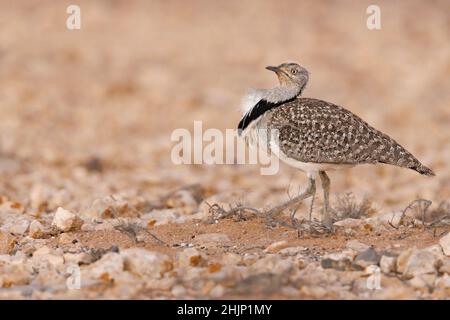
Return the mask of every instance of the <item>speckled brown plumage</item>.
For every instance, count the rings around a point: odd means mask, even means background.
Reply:
[[[310,98],[297,98],[267,112],[267,125],[269,129],[279,129],[279,149],[290,158],[307,163],[358,164],[371,163],[383,163],[412,169],[422,174],[431,176],[435,174],[432,170],[424,166],[409,152],[390,137],[372,127],[356,115],[341,107],[324,101]]]

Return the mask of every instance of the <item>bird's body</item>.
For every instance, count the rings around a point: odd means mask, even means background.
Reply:
[[[251,142],[266,147],[283,161],[303,171],[312,173],[347,168],[361,164],[372,164],[383,163],[411,169],[426,175],[433,175],[432,171],[423,165],[409,152],[389,136],[375,129],[362,119],[351,112],[339,106],[317,99],[298,97],[288,102],[283,103],[269,110],[253,121],[244,132]],[[258,137],[256,142],[254,137]]]
[[[359,117],[344,108],[328,102],[316,99],[299,97],[309,80],[309,73],[302,67],[294,63],[286,63],[276,67],[267,67],[276,73],[280,81],[280,86],[272,89],[264,90],[253,90],[242,101],[243,116],[238,126],[240,133],[249,144],[254,144],[273,153],[286,163],[307,173],[309,180],[309,185],[305,193],[276,208],[283,209],[315,194],[315,175],[319,174],[324,188],[325,198],[325,212],[328,206],[328,199],[329,179],[325,171],[348,168],[362,164],[372,164],[383,163],[411,169],[428,176],[434,176],[433,171],[420,163],[411,153],[387,135],[375,129]]]

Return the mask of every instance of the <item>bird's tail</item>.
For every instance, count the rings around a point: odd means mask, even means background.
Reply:
[[[435,176],[435,173],[429,168],[423,165],[419,162],[416,166],[409,168],[412,169],[423,175],[428,176]]]

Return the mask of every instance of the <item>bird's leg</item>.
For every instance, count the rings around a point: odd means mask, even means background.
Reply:
[[[315,189],[314,192],[312,196],[310,208],[309,213],[309,221],[311,224],[312,220],[312,214],[314,205],[315,197]]]
[[[319,175],[321,179],[324,193],[324,213],[325,217],[323,218],[327,218],[328,213],[330,208],[329,205],[329,196],[330,184],[330,180],[328,176],[325,171],[319,171]]]
[[[307,188],[304,192],[284,203],[274,207],[267,212],[267,217],[270,218],[275,214],[279,213],[288,208],[294,205],[299,205],[300,202],[314,195],[316,190],[314,175],[308,175],[308,184]],[[290,218],[294,219],[294,216]]]

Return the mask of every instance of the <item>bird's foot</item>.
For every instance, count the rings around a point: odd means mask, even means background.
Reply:
[[[333,216],[333,209],[332,209],[328,206],[324,206],[322,210],[321,217],[321,223],[328,228],[332,228],[332,226],[335,221],[334,217]]]

